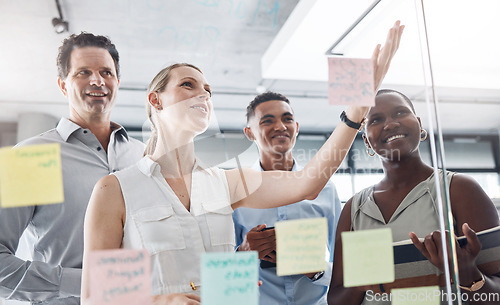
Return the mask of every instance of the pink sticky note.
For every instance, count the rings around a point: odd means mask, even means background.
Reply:
[[[343,58],[342,57],[328,57],[329,70],[328,91],[329,104],[334,105],[375,106],[374,86],[373,65],[372,59]]]
[[[91,304],[96,305],[123,304],[138,305],[151,304],[150,256],[146,250],[119,249],[117,250],[108,250],[91,252],[89,258],[89,275]]]

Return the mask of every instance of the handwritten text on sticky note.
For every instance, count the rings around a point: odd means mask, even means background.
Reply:
[[[202,304],[207,305],[233,304],[244,305],[258,305],[258,265],[257,252],[253,251],[243,251],[234,253],[203,253],[201,263],[201,282]]]
[[[120,249],[114,250],[95,251],[90,253],[89,260],[90,296],[93,305],[116,304],[151,304],[151,298],[150,259],[149,253],[145,250]]]
[[[441,304],[441,291],[438,286],[430,286],[426,287],[416,287],[400,289],[391,289],[391,295],[392,305],[437,305]]]
[[[344,287],[350,287],[393,282],[395,278],[391,228],[385,228],[383,229],[369,230],[346,232],[341,232],[342,244],[343,265]]]
[[[308,273],[326,270],[327,264],[325,257],[327,240],[327,223],[326,218],[311,218],[309,219],[302,219],[279,222],[275,224],[277,245],[276,249],[277,255],[277,276]]]
[[[48,144],[36,145],[12,148],[4,148],[0,149],[0,201],[2,207],[12,207],[47,204],[60,203],[64,201],[64,194],[62,176],[60,149],[60,144]]]
[[[329,104],[334,105],[342,105],[371,106],[375,105],[374,92],[374,86],[373,63],[371,59],[363,59],[336,57],[329,57],[328,60],[329,69],[328,90]]]

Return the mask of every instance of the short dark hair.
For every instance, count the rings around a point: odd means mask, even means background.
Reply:
[[[287,103],[287,104],[291,104],[290,103],[287,97],[279,93],[269,91],[258,95],[251,101],[247,107],[246,116],[247,120],[247,124],[251,118],[255,115],[255,110],[258,105],[265,102],[275,100],[283,101]]]
[[[396,90],[390,89],[382,89],[377,92],[376,96],[379,96],[385,94],[396,94],[401,96],[408,104],[412,110],[415,115],[416,113],[413,103],[411,101],[407,96],[400,92]]]
[[[73,34],[64,40],[62,44],[59,48],[59,52],[57,57],[58,77],[64,80],[68,75],[70,68],[70,60],[71,52],[76,49],[86,47],[96,47],[105,49],[109,52],[114,62],[117,76],[119,79],[119,54],[115,46],[108,37],[85,32],[81,32],[80,34]]]

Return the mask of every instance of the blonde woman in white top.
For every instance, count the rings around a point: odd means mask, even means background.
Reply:
[[[215,168],[206,168],[195,158],[193,138],[207,129],[213,109],[210,86],[199,68],[188,64],[176,64],[162,70],[149,85],[147,111],[152,124],[153,133],[145,152],[145,157],[134,167],[124,172],[102,178],[95,186],[88,208],[85,223],[85,241],[82,286],[82,302],[89,302],[87,262],[89,251],[130,247],[147,248],[152,257],[153,265],[153,273],[153,299],[155,304],[200,304],[199,295],[192,294],[191,281],[195,286],[199,276],[199,256],[204,251],[232,251],[234,236],[231,211],[239,207],[262,208],[272,208],[316,197],[333,173],[337,170],[350,147],[358,130],[340,123],[318,153],[302,170],[297,172],[281,171],[262,172],[249,169],[236,169],[225,171]],[[403,28],[398,21],[390,30],[384,47],[377,46],[373,54],[375,90],[377,90],[399,45]],[[355,123],[362,122],[370,107],[349,107],[346,111],[347,119]],[[182,265],[186,260],[192,262],[186,266]],[[276,141],[285,141],[290,139],[276,139]],[[165,225],[164,229],[156,227]]]

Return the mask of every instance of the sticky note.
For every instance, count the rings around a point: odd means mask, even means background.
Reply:
[[[306,219],[302,219],[279,222],[275,224],[277,247],[276,245],[277,259],[277,276],[316,272],[325,270],[327,266],[326,258],[327,232],[327,222],[326,218],[310,218]]]
[[[4,148],[0,149],[0,201],[2,207],[13,207],[48,204],[60,203],[64,201],[64,195],[61,164],[60,146],[57,142],[53,144],[47,144],[10,148]]]
[[[341,233],[342,243],[343,265],[344,287],[350,287],[386,283],[393,282],[395,278],[391,228],[383,228],[385,229],[366,230]]]
[[[120,249],[110,250],[94,251],[89,254],[89,261],[90,294],[91,304],[95,305],[112,304],[151,304],[151,298],[150,256],[147,250]]]
[[[328,92],[329,104],[335,105],[375,106],[375,101],[373,63],[371,59],[364,59],[337,57],[328,57],[329,72],[328,83]]]
[[[250,305],[258,305],[258,259],[257,252],[253,251],[240,251],[242,252],[204,253],[201,258],[201,299],[203,305],[216,305],[227,304]]]
[[[391,292],[392,305],[441,305],[441,291],[438,286],[429,286],[427,287],[416,287],[400,289],[392,289]]]

